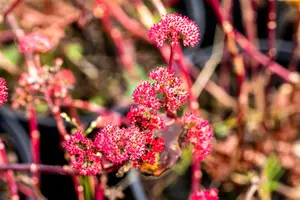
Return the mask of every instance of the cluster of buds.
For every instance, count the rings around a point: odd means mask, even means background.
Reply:
[[[78,171],[81,175],[94,175],[98,174],[101,170],[102,168],[102,164],[101,155],[93,143],[89,138],[84,137],[82,132],[81,131],[77,131],[65,142],[65,147],[70,156],[74,156],[71,163],[72,163],[72,167]]]
[[[213,133],[212,129],[210,125],[207,121],[200,117],[192,113],[188,113],[181,117],[182,123],[183,121],[185,131],[182,137],[185,138],[182,140],[186,142],[186,143],[191,145],[193,150],[193,154],[200,160],[202,160],[208,156],[212,149],[211,145],[211,141],[213,137]]]
[[[218,190],[213,188],[214,189],[206,190],[202,190],[202,191],[200,190],[193,193],[190,199],[191,200],[218,200]]]
[[[20,40],[19,49],[21,52],[26,54],[29,53],[44,53],[52,49],[53,47],[53,46],[50,40],[45,36],[41,34],[37,33],[32,33],[25,36]]]
[[[164,149],[164,141],[162,138],[156,137],[150,132],[146,132],[140,131],[138,127],[132,126],[125,128],[120,128],[115,125],[109,124],[102,128],[98,133],[94,141],[88,138],[83,136],[81,131],[77,131],[69,137],[65,144],[65,148],[69,155],[76,157],[71,162],[73,168],[77,170],[82,175],[95,175],[101,172],[103,160],[108,161],[113,164],[118,165],[124,165],[127,163],[131,163],[134,167],[138,167],[144,163],[148,163],[154,166],[156,159],[156,154],[162,152]]]
[[[0,77],[0,105],[1,107],[4,103],[5,102],[7,101],[7,97],[8,93],[7,92],[7,88],[6,83],[4,79]]]
[[[165,113],[171,113],[172,115],[176,115],[176,112],[185,101],[187,98],[188,94],[186,90],[182,88],[182,82],[183,82],[180,78],[175,76],[173,71],[167,68],[162,67],[158,67],[158,68],[150,72],[148,76],[155,82],[151,84],[145,80],[141,85],[139,85],[136,89],[133,94],[133,99],[136,103],[146,107],[153,110],[157,110],[161,108],[165,109]]]
[[[13,99],[13,108],[17,109],[18,108],[25,105],[30,102],[32,103],[38,104],[42,102],[41,95],[43,97],[42,90],[47,90],[50,96],[57,99],[64,99],[68,95],[70,91],[74,86],[76,80],[74,76],[70,70],[60,69],[60,65],[62,64],[58,58],[54,67],[44,66],[39,70],[37,74],[33,73],[23,73],[20,77],[18,83],[19,86],[15,89],[15,93]]]
[[[178,44],[180,39],[184,40],[183,41],[184,46],[193,46],[197,45],[200,38],[199,29],[196,23],[186,17],[179,14],[167,14],[157,23],[152,26],[149,31],[149,36],[152,41],[159,47],[161,47],[165,41],[170,44],[174,45]]]
[[[63,62],[59,57],[55,62],[55,65],[50,67],[48,66],[36,66],[32,63],[28,64],[28,72],[22,74],[18,82],[19,86],[16,88],[15,93],[13,99],[13,108],[17,109],[18,108],[25,105],[29,102],[33,103],[38,104],[42,102],[40,97],[44,91],[49,92],[49,95],[54,98],[64,99],[68,94],[69,90],[72,88],[75,83],[75,78],[70,70],[61,70],[60,68]],[[49,38],[39,33],[32,33],[27,35],[20,39],[19,48],[21,52],[25,54],[44,53],[54,48]]]
[[[156,129],[163,129],[165,125],[164,124],[163,119],[156,113],[154,111],[143,106],[132,106],[130,110],[127,115],[129,122],[137,127],[142,131],[148,130],[152,131]]]

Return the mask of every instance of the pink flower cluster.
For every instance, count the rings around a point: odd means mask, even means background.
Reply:
[[[196,23],[186,17],[179,14],[167,14],[157,23],[154,24],[150,29],[148,34],[151,40],[159,47],[163,45],[164,41],[166,41],[172,45],[178,44],[179,40],[180,39],[184,40],[183,41],[184,46],[193,46],[197,45],[200,38],[199,29]]]
[[[156,91],[155,91],[153,86],[147,81],[143,81],[134,91],[132,97],[133,95],[133,100],[138,104],[151,108],[155,110],[158,110],[160,106],[161,105],[159,100],[156,96]]]
[[[148,148],[148,150],[141,158],[143,162],[148,163],[152,165],[154,165],[156,160],[156,154],[161,152],[163,151],[165,146],[165,142],[163,138],[156,137],[150,132],[145,132],[146,139],[146,143]]]
[[[195,192],[191,197],[191,200],[218,200],[218,190],[213,188],[214,189],[200,191],[200,190]]]
[[[165,143],[163,138],[155,137],[150,131],[146,132],[140,131],[138,127],[133,126],[126,128],[120,128],[112,124],[108,124],[98,133],[94,141],[91,140],[83,136],[81,131],[78,131],[71,135],[70,139],[66,141],[65,146],[66,151],[72,156],[76,156],[72,163],[72,167],[78,171],[82,175],[96,175],[102,170],[102,161],[103,157],[112,163],[117,164],[122,164],[126,162],[131,161],[135,167],[136,167],[145,162],[154,165],[156,158],[156,154],[163,151]]]
[[[199,117],[192,113],[187,113],[181,118],[184,124],[185,129],[187,130],[186,137],[188,143],[193,146],[193,154],[200,160],[202,160],[208,156],[212,149],[211,145],[211,141],[213,137],[213,134],[212,129],[209,123],[205,120],[200,117]]]
[[[156,131],[164,128],[165,124],[163,118],[163,114],[157,111],[164,107],[165,114],[172,112],[176,118],[176,112],[187,98],[187,92],[181,88],[182,82],[180,78],[176,77],[172,71],[166,68],[160,67],[149,73],[149,77],[154,80],[154,83],[144,82],[136,88],[133,94],[133,99],[138,105],[132,106],[127,115],[128,120],[131,125],[126,128],[119,128],[119,126],[108,124],[99,131],[94,141],[84,138],[80,132],[75,133],[66,144],[66,148],[70,155],[76,155],[76,160],[71,164],[82,174],[90,173],[95,175],[101,168],[101,158],[114,164],[121,165],[128,163],[132,163],[134,167],[139,167],[146,163],[153,165],[159,160],[159,153],[163,151],[165,147],[165,142],[163,138],[155,136]],[[185,143],[193,147],[193,152],[199,160],[203,160],[211,151],[211,140],[213,136],[212,129],[207,121],[191,113],[189,113],[180,118],[185,131],[182,136]],[[86,166],[91,166],[90,172],[87,172]]]
[[[52,43],[51,42],[48,38],[41,34],[37,33],[32,33],[23,37],[20,42],[19,47],[20,51],[23,53],[44,53],[52,49],[53,47]]]
[[[148,130],[152,131],[156,129],[163,129],[164,127],[164,123],[161,117],[159,117],[157,113],[154,112],[154,111],[143,106],[132,106],[130,110],[127,115],[127,117],[129,120],[129,122],[137,127],[142,131]]]
[[[171,113],[175,113],[185,101],[188,95],[187,91],[181,87],[182,81],[180,78],[175,76],[173,71],[167,68],[163,67],[158,67],[158,68],[150,72],[148,76],[155,81],[152,85],[148,82],[144,82],[136,88],[136,89],[133,93],[133,99],[136,103],[152,109],[157,111],[161,107],[165,109],[165,111]]]
[[[84,137],[81,131],[76,131],[75,133],[71,135],[70,139],[66,141],[65,146],[66,149],[69,154],[70,155],[75,157],[75,159],[71,159],[71,163],[72,167],[78,171],[81,175],[94,175],[98,174],[101,170],[102,168],[102,164],[101,155],[98,150],[93,143],[89,138]]]
[[[7,101],[7,97],[8,93],[7,92],[7,88],[6,83],[4,79],[0,77],[0,105],[1,107],[4,103],[5,102]]]
[[[139,131],[138,127],[131,127],[122,129],[117,126],[109,124],[103,128],[98,134],[95,140],[95,146],[102,152],[106,159],[107,159],[113,163],[120,164],[127,160],[135,161],[141,158],[141,156],[145,153],[146,149],[146,139],[143,133]]]

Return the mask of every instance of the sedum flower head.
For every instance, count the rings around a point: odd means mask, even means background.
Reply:
[[[163,129],[164,127],[164,123],[162,119],[154,112],[152,110],[142,106],[136,107],[138,106],[132,106],[130,110],[127,115],[127,117],[129,120],[129,122],[139,128],[141,131],[148,130],[152,131],[156,129]]]
[[[173,71],[167,68],[163,67],[159,67],[150,72],[148,76],[152,79],[156,81],[153,85],[155,89],[156,93],[160,94],[162,98],[162,102],[163,106],[168,112],[172,112],[173,113],[177,111],[180,107],[186,100],[188,96],[188,94],[186,90],[182,88],[182,85],[183,81],[178,77],[176,77]]]
[[[199,190],[193,193],[191,197],[191,200],[218,200],[218,190],[213,188],[214,189],[206,190],[202,190],[204,191]]]
[[[153,86],[147,81],[143,81],[134,91],[132,95],[133,97],[134,102],[140,105],[145,106],[152,109],[157,110],[159,109],[160,105],[159,99],[156,97],[156,93]]]
[[[167,68],[163,67],[159,67],[155,69],[148,74],[149,78],[153,79],[155,82],[152,84],[147,81],[142,82],[135,90],[133,93],[133,100],[138,104],[146,107],[150,109],[157,110],[161,107],[163,107],[167,113],[175,113],[186,100],[188,95],[187,91],[181,87],[183,82],[179,77],[176,77],[173,71]]]
[[[94,175],[98,174],[101,170],[101,158],[99,153],[97,153],[96,149],[91,140],[83,136],[82,132],[81,131],[77,131],[72,135],[71,135],[70,139],[66,141],[65,146],[66,151],[72,156],[75,156],[75,158],[71,163],[72,167],[78,171],[81,175]]]
[[[6,83],[4,79],[0,77],[0,105],[1,107],[4,103],[5,102],[7,101],[7,97],[8,93],[7,92],[7,88]]]
[[[186,113],[182,118],[186,131],[187,129],[187,133],[186,135],[188,143],[190,143],[193,147],[193,154],[200,160],[202,160],[208,156],[212,149],[211,145],[211,141],[213,137],[213,134],[212,129],[210,125],[207,121],[200,117],[199,117],[192,113]]]
[[[99,151],[101,151],[106,158],[113,163],[118,164],[125,162],[129,160],[134,161],[138,160],[144,153],[146,149],[145,143],[146,139],[143,133],[139,131],[138,127],[132,127],[120,129],[119,127],[111,124],[108,124],[99,132],[94,142],[97,147]]]
[[[162,46],[165,41],[171,44],[172,45],[178,44],[179,40],[182,39],[184,46],[193,46],[197,45],[200,38],[199,29],[196,23],[188,18],[179,14],[167,14],[157,23],[156,23],[150,28],[149,32],[149,36],[152,41],[158,46]]]

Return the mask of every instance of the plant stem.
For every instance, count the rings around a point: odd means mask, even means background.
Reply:
[[[33,164],[4,164],[0,165],[0,171],[8,171],[10,170],[24,172],[33,172],[31,173],[39,172],[47,174],[57,174],[68,175],[72,175],[76,174],[76,171],[69,166],[65,165],[66,166],[53,166],[49,165],[37,164],[31,163]]]
[[[276,26],[276,4],[275,0],[268,0],[268,21],[267,25],[268,29],[268,54],[271,60],[275,60],[274,59],[276,55],[276,31],[275,33]]]
[[[8,183],[10,189],[11,195],[11,199],[14,200],[19,200],[18,189],[14,176],[14,174],[12,170],[7,170],[6,175],[6,179]],[[7,160],[5,148],[4,144],[0,138],[0,160],[3,165],[7,165],[8,161]]]
[[[234,38],[239,44],[243,50],[247,52],[250,56],[257,60],[257,61],[263,65],[271,72],[276,74],[280,77],[288,82],[294,83],[295,84],[299,83],[300,80],[299,75],[297,72],[292,72],[286,69],[282,66],[275,62],[274,62],[268,57],[264,55],[257,50],[254,45],[250,43],[247,39],[235,30],[234,29],[230,23],[225,19],[221,9],[217,0],[207,0],[208,4],[212,7],[214,12],[225,33],[229,33],[233,32],[235,34],[232,34]]]
[[[38,130],[36,115],[36,110],[34,105],[32,104],[28,104],[27,106],[29,122],[29,126],[31,143],[31,150],[34,164],[39,164],[40,162],[40,134]],[[33,175],[33,184],[36,189],[40,188],[39,187],[39,172],[35,172]]]
[[[104,193],[101,181],[101,178],[100,180],[96,180],[95,185],[95,200],[104,200]],[[97,178],[95,177],[95,179],[99,179]]]
[[[102,8],[106,5],[109,12],[119,23],[135,36],[140,38],[146,41],[151,42],[149,38],[147,36],[147,31],[135,20],[129,17],[119,5],[113,1],[105,0],[96,0],[96,3]]]
[[[11,4],[7,9],[6,8],[3,15],[5,20],[5,18],[6,18],[8,14],[12,12],[14,8],[15,9],[18,5],[19,4],[24,0],[16,0],[12,3]]]
[[[37,171],[47,174],[52,174],[71,175],[77,175],[77,173],[74,169],[67,165],[62,166],[58,166],[39,164],[37,165],[33,163],[20,164],[18,163],[12,164],[2,163],[4,164],[0,164],[0,171],[10,171],[8,170],[23,172],[29,172],[33,173]],[[120,167],[119,165],[112,165],[114,166],[109,165],[104,168],[105,172],[109,172],[114,171]],[[0,156],[2,156],[2,151],[0,148]],[[1,144],[1,140],[0,143]]]
[[[152,3],[155,7],[161,16],[166,15],[167,13],[167,11],[161,0],[151,0]]]
[[[176,45],[170,45],[170,54],[168,68],[170,70],[172,70],[172,66],[174,53],[174,47],[175,49]]]
[[[60,113],[60,106],[56,100],[57,105],[55,105],[52,99],[48,89],[45,83],[42,83],[41,89],[44,95],[46,101],[50,109],[52,114],[56,121],[59,132],[61,136],[61,140],[63,141],[68,138],[68,134],[65,128],[63,119],[61,118]],[[29,54],[25,54],[26,58],[26,62],[28,69],[29,73],[34,76],[38,76],[42,75],[42,74],[39,57],[38,55]],[[25,34],[24,32],[19,26],[17,22],[12,14],[8,14],[6,19],[11,28],[19,42],[23,38]],[[78,177],[74,176],[73,175],[73,180],[77,194],[79,200],[83,200],[83,193],[81,189],[83,187],[79,185]]]
[[[127,50],[130,48],[126,48],[126,43],[123,37],[121,32],[117,27],[113,26],[113,24],[109,16],[109,11],[111,10],[105,9],[104,9],[103,13],[100,19],[104,27],[106,32],[111,38],[113,42],[115,47],[117,48],[118,56],[119,57],[121,62],[126,69],[129,74],[133,77],[137,77],[138,76],[136,73],[136,72],[133,67],[133,60],[131,54],[130,56]]]

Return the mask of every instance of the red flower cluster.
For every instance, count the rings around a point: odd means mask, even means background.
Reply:
[[[102,167],[101,155],[95,147],[95,146],[91,140],[83,136],[81,131],[77,131],[72,135],[71,135],[70,139],[66,141],[65,146],[65,147],[67,151],[71,156],[75,156],[75,160],[71,159],[71,163],[72,167],[78,171],[81,175],[95,175],[99,173],[101,171]]]
[[[8,96],[7,90],[6,83],[4,79],[0,77],[0,105],[1,107],[4,103],[5,102],[7,101],[7,94]]]
[[[132,127],[120,129],[119,127],[111,124],[106,125],[98,134],[95,140],[95,145],[98,149],[105,157],[107,159],[113,163],[118,164],[122,163],[129,160],[134,161],[139,160],[146,150],[146,139],[143,133],[139,131],[138,127]]]
[[[143,81],[134,91],[132,95],[133,97],[133,99],[137,104],[142,105],[155,110],[158,110],[160,106],[160,104],[159,100],[156,96],[156,91],[155,91],[153,86],[147,81]]]
[[[159,94],[162,98],[161,103],[168,113],[169,112],[173,113],[180,108],[181,105],[186,101],[188,94],[186,90],[182,88],[182,85],[183,81],[178,77],[176,77],[173,71],[167,68],[163,67],[158,67],[158,68],[150,72],[149,75],[150,78],[156,81],[153,85],[154,88],[157,94]]]
[[[127,115],[127,117],[129,120],[129,122],[139,128],[141,131],[148,130],[152,131],[156,129],[163,129],[164,127],[164,123],[162,119],[153,111],[143,106],[135,107],[137,106],[132,106],[130,110]]]
[[[200,117],[199,117],[192,113],[187,113],[189,114],[185,114],[182,118],[185,128],[187,131],[186,138],[187,136],[187,142],[193,146],[193,154],[200,160],[202,160],[208,156],[212,149],[211,144],[211,139],[213,138],[213,134],[212,129],[208,122]]]
[[[197,191],[191,196],[191,200],[218,200],[218,190],[213,188],[214,189],[209,190]]]
[[[176,112],[185,101],[188,95],[187,91],[181,87],[182,81],[180,78],[175,76],[173,71],[167,68],[163,67],[158,67],[158,68],[150,72],[148,76],[155,81],[152,85],[148,82],[144,82],[136,88],[133,94],[133,100],[137,103],[152,109],[157,110],[162,107],[168,112],[172,113]]]
[[[156,164],[155,163],[156,157],[156,153],[159,153],[163,151],[165,146],[165,142],[163,138],[156,137],[155,138],[151,132],[146,132],[145,134],[146,138],[146,142],[148,149],[148,150],[141,158],[143,162],[148,163],[152,165]]]
[[[199,29],[196,23],[186,17],[179,14],[167,14],[157,23],[152,26],[149,31],[149,36],[152,41],[158,46],[162,46],[164,42],[165,41],[166,41],[172,45],[178,44],[179,39],[182,39],[183,41],[184,46],[193,46],[197,45],[200,38]]]
[[[41,34],[37,33],[31,33],[31,34],[24,36],[21,40],[19,46],[20,51],[23,53],[44,53],[52,49],[53,47],[52,43],[51,42],[48,38]]]

